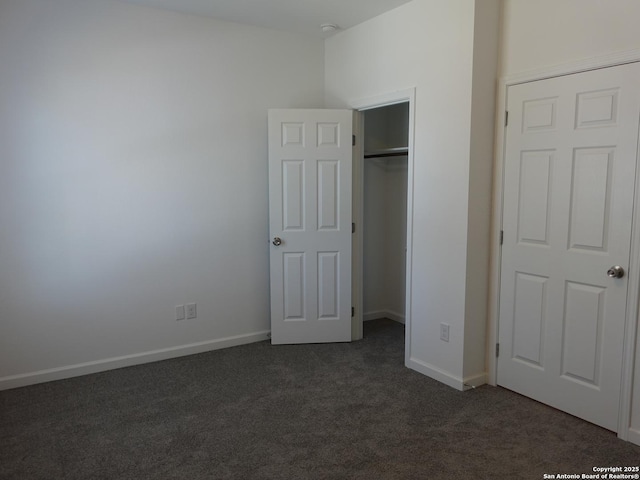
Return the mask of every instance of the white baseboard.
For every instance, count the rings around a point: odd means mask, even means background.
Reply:
[[[395,321],[399,323],[405,324],[405,315],[389,310],[378,310],[380,311],[365,312],[363,315],[363,321],[368,321],[383,318],[387,318]]]
[[[271,331],[263,331],[253,333],[223,338],[140,353],[89,362],[5,377],[0,377],[0,390],[3,390],[68,378],[120,368],[164,360],[257,342],[267,340]]]
[[[453,375],[427,363],[413,358],[409,358],[406,363],[406,366],[433,379],[445,384],[460,391],[465,391],[468,387],[465,387],[465,381],[461,378]]]
[[[628,436],[627,441],[628,441],[637,445],[640,445],[640,430],[631,428],[628,431]]]
[[[485,372],[483,372],[475,375],[468,376],[463,379],[464,383],[465,389],[475,388],[488,383],[488,374]]]

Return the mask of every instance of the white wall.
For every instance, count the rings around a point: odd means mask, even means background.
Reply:
[[[386,191],[387,209],[385,263],[387,298],[387,304],[386,309],[392,319],[403,322],[405,318],[406,245],[407,187],[408,173],[407,156],[389,157],[386,162]]]
[[[386,158],[364,159],[364,209],[363,242],[364,246],[363,265],[363,313],[365,320],[387,317],[404,323],[405,297],[405,270],[407,173],[407,156]]]
[[[493,2],[468,0],[445,2],[434,0],[416,0],[328,39],[325,45],[325,81],[327,106],[348,106],[361,100],[412,87],[416,88],[414,156],[413,239],[410,358],[407,365],[460,388],[464,380],[465,371],[484,372],[484,362],[463,369],[465,342],[465,301],[468,276],[487,278],[487,269],[467,268],[469,204],[477,199],[469,198],[470,172],[472,89],[474,46],[475,10]],[[451,324],[450,343],[439,340],[439,322]],[[483,192],[482,201],[490,192]]]
[[[500,3],[483,1],[480,8],[475,8],[471,122],[471,131],[469,187],[467,258],[467,269],[474,274],[467,274],[465,309],[464,379],[477,384],[478,379],[484,379],[486,370],[485,363],[490,261],[490,235],[491,219],[494,128],[495,124],[495,109],[501,7]],[[494,352],[493,348],[489,347],[489,352]]]
[[[264,338],[269,326],[267,171],[267,108],[323,106],[323,41],[301,36],[101,0],[1,0],[0,13],[0,162],[0,388],[119,365],[99,363],[103,360],[164,349],[177,350],[123,360],[124,364]],[[174,306],[197,301],[199,318],[176,323]],[[63,372],[30,377],[36,371],[61,368]],[[84,369],[64,371],[65,367],[88,363]],[[203,342],[185,351],[178,347]]]
[[[534,2],[527,0],[504,0],[502,49],[500,75],[506,76],[604,55],[639,49],[640,43],[640,29],[637,22],[640,17],[640,3],[636,0],[561,0],[538,0]],[[635,372],[631,419],[631,439],[636,443],[640,443],[640,330],[637,339]]]
[[[640,17],[640,3],[636,0],[504,0],[502,53],[500,75],[509,75],[615,52],[636,49],[640,46],[640,29],[637,22]]]
[[[387,180],[384,165],[366,158],[363,165],[364,178],[363,201],[363,275],[363,313],[364,319],[380,318],[380,312],[387,309],[385,260],[384,256],[386,245],[386,223],[387,217],[386,186]]]

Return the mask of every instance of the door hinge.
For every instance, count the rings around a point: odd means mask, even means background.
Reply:
[[[356,144],[356,136],[354,135],[352,135],[352,146],[355,146]]]
[[[496,343],[495,356],[498,357],[499,357],[500,348],[500,344],[498,343]]]
[[[355,223],[352,223],[352,234],[355,233],[356,229],[356,227]]]
[[[507,111],[505,111],[505,126],[508,126],[508,122],[509,112]]]
[[[504,232],[505,231],[501,230],[500,235],[500,245],[503,245],[504,239]]]
[[[355,315],[355,308],[353,307],[351,307],[351,317],[354,317]]]

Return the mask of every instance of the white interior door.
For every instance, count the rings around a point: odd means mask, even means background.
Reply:
[[[640,108],[640,64],[630,64],[509,87],[505,155],[503,224],[504,238],[502,257],[499,333],[498,384],[612,430],[617,430],[627,292],[627,276],[612,279],[607,272],[615,264],[628,270]]]
[[[352,112],[348,110],[288,110],[269,110],[269,203],[271,240],[270,267],[272,344],[343,342],[351,340],[351,246],[352,200],[351,196],[352,174]]]

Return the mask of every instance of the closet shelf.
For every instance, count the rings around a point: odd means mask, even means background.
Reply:
[[[408,154],[408,147],[396,147],[394,148],[389,148],[377,150],[369,151],[365,151],[364,158],[376,158],[385,157],[400,156],[404,156]]]

